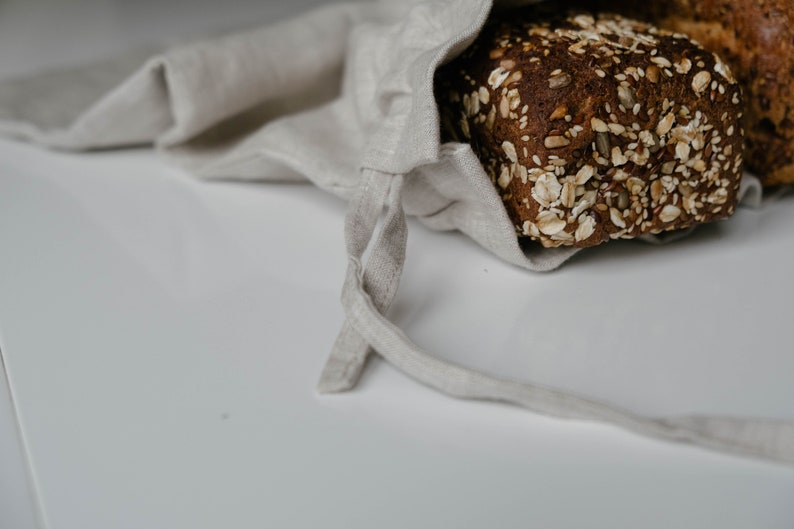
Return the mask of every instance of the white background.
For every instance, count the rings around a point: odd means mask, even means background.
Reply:
[[[349,394],[319,397],[313,388],[343,317],[337,299],[344,271],[342,202],[305,185],[201,183],[146,149],[80,154],[46,152],[31,146],[0,140],[0,343],[8,382],[0,381],[0,528],[49,528],[388,527],[791,528],[794,524],[794,469],[641,438],[604,425],[547,419],[505,405],[457,401],[423,388],[378,360],[371,361],[359,386]],[[506,265],[458,234],[434,233],[413,222],[404,279],[392,315],[411,337],[440,356],[494,373],[565,388],[647,413],[729,413],[794,419],[794,357],[791,340],[794,195],[788,194],[756,211],[741,209],[732,220],[703,228],[686,241],[660,248],[636,243],[612,243],[581,254],[557,273],[534,274]],[[192,34],[263,24],[319,2],[164,2],[0,0],[0,78],[101,59],[150,42],[177,42]]]

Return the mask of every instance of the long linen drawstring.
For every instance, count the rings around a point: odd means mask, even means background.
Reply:
[[[346,221],[345,232],[348,255],[348,267],[342,294],[342,302],[347,319],[337,339],[319,384],[320,392],[344,391],[354,387],[371,349],[408,375],[428,386],[458,398],[502,401],[514,404],[535,412],[561,418],[603,421],[646,436],[688,443],[741,455],[758,457],[794,464],[794,423],[788,421],[701,415],[653,418],[572,394],[538,385],[499,378],[445,361],[431,355],[415,344],[397,327],[384,316],[395,295],[405,257],[407,230],[402,202],[403,176],[365,169],[359,189],[352,201]],[[386,212],[374,243],[370,244],[385,206]],[[362,262],[367,249],[370,253],[366,263]]]

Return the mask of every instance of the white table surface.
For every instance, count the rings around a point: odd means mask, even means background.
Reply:
[[[27,145],[0,140],[0,341],[6,378],[0,376],[0,529],[305,527],[794,528],[794,468],[650,440],[599,424],[553,420],[500,404],[455,401],[415,383],[377,359],[371,362],[360,385],[350,394],[318,397],[313,388],[343,316],[337,299],[344,271],[342,202],[306,185],[200,183],[145,149],[79,154],[49,152]],[[391,316],[417,342],[445,358],[494,373],[566,388],[648,413],[732,413],[794,419],[794,349],[791,344],[794,195],[790,194],[754,210],[741,209],[732,220],[704,228],[689,239],[663,248],[615,242],[583,254],[555,274],[531,274],[502,263],[460,235],[431,232],[412,222],[405,275]],[[0,78],[97,59],[164,37],[258,24],[318,2],[167,2],[5,0],[0,3]]]

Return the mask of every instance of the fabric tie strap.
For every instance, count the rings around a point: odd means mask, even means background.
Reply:
[[[350,205],[345,228],[348,257],[348,268],[342,294],[342,302],[347,318],[320,379],[318,390],[322,393],[346,391],[355,385],[371,348],[404,373],[428,386],[457,398],[501,401],[514,404],[535,412],[561,418],[603,421],[649,437],[689,443],[740,455],[760,457],[794,464],[794,423],[787,421],[711,416],[689,416],[653,418],[565,392],[529,383],[498,378],[436,358],[417,346],[397,327],[384,316],[395,295],[405,256],[407,229],[402,203],[404,176],[364,170],[360,186]],[[387,210],[374,243],[369,247],[384,206]],[[361,261],[369,248],[370,254],[365,265]]]

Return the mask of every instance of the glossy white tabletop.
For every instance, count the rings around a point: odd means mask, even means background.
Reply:
[[[92,529],[97,528],[336,527],[787,528],[794,526],[794,468],[649,440],[600,424],[553,420],[500,404],[457,401],[424,388],[375,358],[358,387],[347,395],[317,396],[313,388],[343,317],[338,297],[344,272],[343,202],[305,185],[202,183],[145,149],[79,154],[49,152],[27,145],[0,140],[0,343],[8,382],[0,376],[0,528]],[[794,194],[790,194],[666,247],[614,242],[582,254],[555,274],[532,274],[506,265],[458,234],[432,232],[412,222],[405,275],[391,316],[416,341],[440,356],[494,373],[566,388],[649,413],[710,412],[794,418],[794,355],[791,340]],[[7,0],[0,3],[0,77],[103,57],[155,40],[178,40],[189,33],[256,25],[318,2],[160,2]]]

